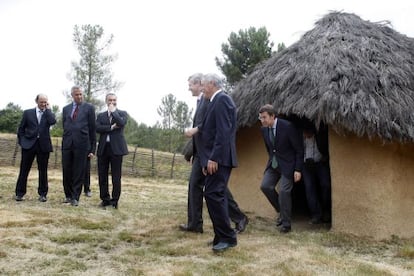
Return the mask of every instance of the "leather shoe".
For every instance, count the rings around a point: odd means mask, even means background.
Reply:
[[[72,199],[68,197],[67,198],[66,197],[62,203],[72,203]]]
[[[111,204],[111,202],[106,200],[103,200],[99,205],[100,207],[105,208],[106,206],[110,206]]]
[[[79,204],[78,200],[74,199],[73,199],[71,203],[72,206],[78,206]]]
[[[39,199],[37,199],[41,202],[46,202],[47,201],[47,197],[45,196],[39,196]]]
[[[222,252],[232,247],[234,247],[238,244],[236,243],[230,243],[224,242],[220,242],[218,243],[212,247],[212,250],[215,252]]]
[[[236,233],[241,233],[245,231],[246,227],[249,222],[248,218],[249,217],[245,216],[244,217],[240,222],[236,223],[235,227]]]
[[[194,228],[189,228],[187,224],[180,224],[179,227],[180,230],[183,231],[190,232],[199,233],[203,233],[203,229],[202,228],[192,229]]]
[[[20,196],[16,195],[15,198],[16,201],[23,201],[24,200],[23,197],[24,196]]]
[[[279,231],[281,233],[287,233],[291,231],[291,227],[289,226],[282,226]]]
[[[282,225],[282,220],[280,216],[278,216],[278,218],[276,220],[276,226],[278,227]]]

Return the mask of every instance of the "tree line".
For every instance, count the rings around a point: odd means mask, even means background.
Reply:
[[[116,61],[117,55],[108,53],[114,38],[113,34],[106,37],[102,25],[74,25],[73,42],[77,49],[80,57],[78,61],[71,61],[71,71],[68,75],[68,79],[84,88],[84,100],[96,105],[96,110],[100,110],[105,105],[101,99],[106,93],[118,91],[122,87],[122,83],[114,80],[111,65]],[[151,126],[136,121],[130,117],[124,131],[128,144],[168,152],[180,152],[188,140],[183,135],[184,129],[192,125],[193,110],[184,102],[177,99],[171,92],[163,97],[157,111],[162,120]],[[278,44],[277,51],[273,51],[274,43],[269,40],[270,36],[265,27],[258,28],[250,27],[250,28],[231,33],[227,41],[221,44],[222,58],[215,57],[216,65],[225,77],[225,89],[230,92],[237,82],[246,77],[254,68],[257,64],[267,59],[277,52],[282,51],[286,46],[282,43]],[[4,109],[0,110],[0,132],[7,133],[16,133],[23,111],[19,105],[10,102]],[[63,132],[59,106],[54,105],[51,110],[56,114],[57,122],[51,130],[51,136],[61,136]],[[68,104],[71,100],[70,90],[64,91]]]

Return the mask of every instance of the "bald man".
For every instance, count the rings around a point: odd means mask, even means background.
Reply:
[[[51,111],[47,96],[43,94],[38,94],[35,99],[37,106],[32,109],[25,110],[19,126],[17,135],[19,144],[21,147],[21,157],[20,170],[15,191],[15,201],[23,201],[26,193],[28,175],[35,157],[36,157],[39,177],[38,182],[38,193],[40,202],[47,202],[48,184],[48,178],[47,174],[49,155],[53,150],[50,135],[50,127],[56,123],[55,115]]]

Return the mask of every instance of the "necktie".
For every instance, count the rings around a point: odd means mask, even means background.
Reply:
[[[43,114],[43,111],[41,110],[39,110],[37,116],[38,123],[39,125]]]
[[[76,107],[72,115],[72,120],[75,120],[77,117],[79,109],[79,105],[76,105]]]
[[[110,112],[108,112],[109,122],[112,123],[112,113]]]
[[[271,142],[272,142],[273,148],[273,152],[272,163],[271,165],[273,169],[276,169],[278,167],[278,163],[276,158],[274,146],[275,146],[275,139],[274,128],[269,128],[269,130],[270,134],[269,134]]]

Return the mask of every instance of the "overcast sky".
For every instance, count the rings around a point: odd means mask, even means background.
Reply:
[[[195,101],[188,90],[187,81],[188,76],[196,72],[221,74],[215,64],[215,56],[221,57],[221,44],[226,42],[231,32],[237,32],[241,29],[266,27],[275,45],[282,42],[287,46],[297,41],[307,31],[313,28],[315,22],[332,10],[355,13],[364,19],[373,22],[388,20],[398,32],[414,38],[414,1],[404,0],[385,1],[381,0],[315,0],[311,1],[219,0],[200,1],[194,0],[153,0],[149,1],[121,0],[0,0],[0,82],[3,98],[0,106],[1,110],[10,102],[20,105],[24,109],[35,107],[34,97],[39,93],[48,94],[50,104],[58,104],[61,110],[66,103],[63,91],[69,90],[73,83],[68,80],[67,76],[71,69],[71,61],[79,61],[76,48],[72,41],[74,25],[93,24],[101,25],[107,35],[114,34],[114,40],[109,53],[117,54],[118,58],[113,65],[114,79],[124,83],[118,94],[118,107],[126,111],[137,121],[152,125],[160,119],[156,111],[161,102],[162,97],[170,93],[174,94],[178,100],[187,102],[191,109],[195,107]]]

